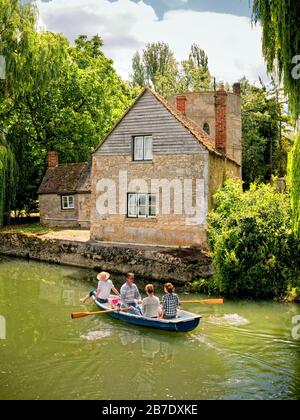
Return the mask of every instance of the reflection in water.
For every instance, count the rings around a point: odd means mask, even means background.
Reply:
[[[6,338],[6,320],[4,316],[0,315],[0,340],[5,340]]]
[[[81,310],[95,310],[92,303],[85,306],[79,305],[79,298],[96,285],[94,271],[2,258],[0,262],[0,322],[3,316],[6,322],[6,340],[0,340],[0,399],[24,398],[75,399],[187,399],[300,398],[300,341],[292,338],[292,318],[300,314],[300,305],[266,302],[228,301],[223,305],[208,305],[194,304],[186,308],[202,315],[204,320],[197,329],[188,334],[175,334],[140,328],[103,316],[71,320],[70,312]],[[124,280],[113,276],[113,281],[119,286]],[[144,285],[138,284],[141,290]]]
[[[142,358],[143,369],[137,371],[133,378],[132,378],[136,386],[137,399],[152,399],[156,392],[156,384],[157,380],[155,371],[160,370],[164,370],[167,362],[171,368],[174,364],[174,347],[168,342],[164,342],[160,339],[156,338],[152,338],[150,334],[136,331],[131,332],[124,330],[122,330],[119,336],[122,345],[126,347],[131,344],[138,344]]]

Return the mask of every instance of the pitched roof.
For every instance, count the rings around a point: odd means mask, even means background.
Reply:
[[[91,162],[87,163],[78,182],[76,191],[79,192],[91,192],[92,185],[91,180],[91,176],[92,162],[90,161]]]
[[[201,143],[207,150],[216,154],[221,157],[225,156],[214,147],[214,140],[202,129],[194,122],[181,113],[159,94],[153,90],[148,87],[145,87],[130,107],[126,111],[119,121],[115,125],[105,138],[103,142],[96,148],[95,152],[96,152],[125,117],[134,107],[139,100],[146,92],[150,92],[175,118]]]
[[[65,193],[86,192],[91,192],[91,182],[90,178],[91,170],[91,164],[86,162],[81,163],[60,164],[56,167],[52,168],[48,168],[38,191],[38,194],[61,194]]]

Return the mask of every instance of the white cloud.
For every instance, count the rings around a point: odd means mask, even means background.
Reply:
[[[72,41],[78,34],[86,34],[90,36],[98,34],[104,39],[106,55],[114,59],[116,67],[122,77],[128,78],[131,67],[131,59],[135,51],[142,48],[147,42],[162,41],[169,43],[174,52],[177,59],[181,60],[187,57],[192,43],[198,43],[207,53],[212,74],[218,79],[230,82],[235,81],[245,75],[252,81],[257,80],[259,75],[266,80],[265,67],[261,52],[261,29],[257,27],[252,28],[249,18],[209,12],[200,12],[188,10],[175,10],[167,12],[160,21],[153,8],[142,1],[135,3],[129,0],[117,0],[113,3],[106,0],[56,0],[46,3],[37,0],[42,21],[49,30],[65,33]]]

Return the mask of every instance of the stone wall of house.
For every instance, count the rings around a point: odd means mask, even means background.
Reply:
[[[91,239],[105,241],[154,244],[163,245],[178,245],[182,246],[203,245],[206,241],[205,229],[206,225],[208,186],[208,152],[200,154],[154,155],[152,162],[133,162],[131,155],[115,156],[93,155],[92,180],[91,225]],[[144,193],[151,192],[151,183],[152,179],[165,180],[171,182],[175,180],[174,189],[171,188],[170,201],[170,213],[164,215],[161,207],[162,197],[166,195],[161,188],[157,198],[159,203],[157,210],[157,218],[128,218],[126,205],[122,209],[120,197],[123,197],[123,201],[127,205],[127,193],[139,192]],[[184,204],[184,193],[180,194],[180,185],[184,191],[184,180],[194,180],[193,189],[193,205],[196,206],[196,179],[199,184],[199,201],[198,206],[202,212],[194,218],[187,214],[183,204],[181,214],[174,214],[174,194],[179,194],[176,198],[176,204],[181,197]],[[98,181],[104,178],[114,182],[116,189],[116,205],[115,214],[105,215],[98,214],[99,204],[102,197]],[[146,184],[143,190],[139,190],[134,181],[136,179],[142,179]],[[121,186],[125,186],[121,195],[119,191]]]
[[[222,186],[227,178],[241,179],[241,167],[234,162],[225,158],[221,158],[214,154],[210,152],[209,159],[209,185],[208,204],[209,212],[213,207],[213,196],[218,189]]]
[[[89,229],[90,227],[91,207],[91,195],[90,193],[86,193],[84,194],[80,193],[77,197],[78,203],[78,223],[81,228]]]
[[[214,139],[216,134],[215,105],[215,92],[192,92],[184,94],[186,98],[185,109],[186,107],[186,116],[198,124],[202,129],[205,123],[208,123],[210,128],[210,136]],[[226,126],[227,148],[227,156],[239,163],[241,163],[242,144],[241,131],[242,126],[241,115],[241,110],[242,100],[240,96],[232,93],[227,92],[227,117]],[[176,109],[176,95],[167,99]]]
[[[62,210],[61,201],[61,196],[56,194],[44,194],[39,196],[39,200],[40,218],[41,223],[48,226],[54,226],[73,227],[78,226],[78,198],[75,194],[75,208],[71,210]]]
[[[214,272],[211,259],[206,253],[198,249],[172,249],[158,247],[113,245],[90,242],[85,243],[81,242],[48,239],[30,235],[7,233],[2,233],[0,237],[0,254],[5,255],[32,259],[46,262],[71,265],[73,266],[107,271],[118,274],[124,274],[128,272],[134,272],[138,276],[163,282],[172,281],[179,284],[188,282],[196,279],[210,277]]]

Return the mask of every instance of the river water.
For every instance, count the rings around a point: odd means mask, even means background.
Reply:
[[[187,334],[167,333],[130,326],[102,315],[71,320],[70,312],[94,309],[93,304],[79,305],[79,299],[96,284],[94,271],[0,257],[0,399],[215,399],[300,399],[300,329],[292,329],[300,313],[300,305],[270,302],[234,301],[227,300],[224,305],[185,304],[186,309],[203,315],[203,320],[197,329]],[[196,299],[205,297],[197,295],[182,295],[179,290],[180,297]],[[112,276],[119,287],[123,279]],[[144,284],[137,282],[142,290]]]

